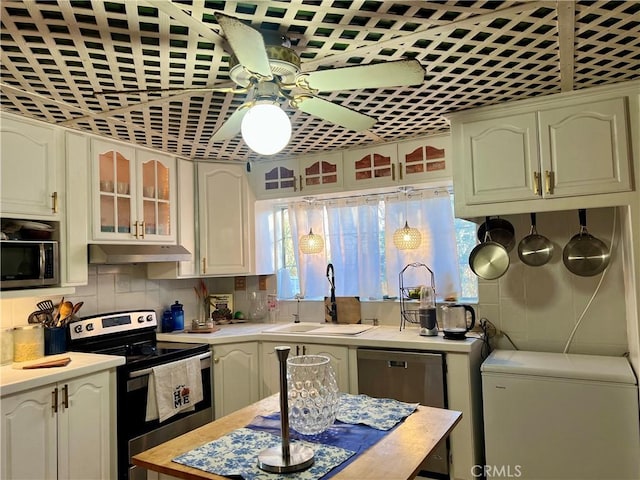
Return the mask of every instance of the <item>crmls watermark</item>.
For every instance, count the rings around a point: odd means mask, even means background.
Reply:
[[[491,478],[518,478],[522,476],[522,469],[521,465],[474,465],[471,469],[472,476],[478,478],[484,477]]]

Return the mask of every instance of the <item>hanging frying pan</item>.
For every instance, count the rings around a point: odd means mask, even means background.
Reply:
[[[481,278],[488,280],[493,280],[499,278],[507,271],[510,261],[508,252],[502,244],[491,240],[491,236],[490,232],[485,232],[484,241],[474,247],[469,256],[469,265],[474,274]]]
[[[508,253],[515,247],[515,230],[513,226],[509,221],[496,217],[492,218],[487,216],[484,223],[479,228],[477,234],[478,239],[480,242],[484,242],[486,232],[489,231],[491,235],[492,240],[504,246]]]
[[[563,261],[566,267],[570,272],[580,276],[593,276],[602,272],[608,265],[610,258],[610,252],[607,246],[604,242],[593,236],[587,231],[586,224],[586,209],[580,209],[579,213],[580,229],[578,234],[574,235],[566,245],[563,250]]]
[[[518,256],[523,263],[529,266],[541,266],[547,263],[551,258],[553,253],[554,247],[550,240],[543,236],[537,233],[536,220],[536,213],[531,213],[531,228],[530,233],[519,242],[518,247]]]

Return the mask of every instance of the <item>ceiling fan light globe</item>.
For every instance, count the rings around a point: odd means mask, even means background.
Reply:
[[[244,140],[251,150],[263,155],[272,155],[282,150],[288,143],[291,137],[292,130],[290,121],[287,115],[277,104],[269,103],[258,103],[250,108],[248,112],[245,114],[241,124],[241,132]]]

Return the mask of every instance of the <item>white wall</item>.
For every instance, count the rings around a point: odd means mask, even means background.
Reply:
[[[517,243],[530,232],[530,215],[511,215],[502,217],[514,224],[516,232],[516,245],[510,253],[511,264],[506,274],[496,281],[479,280],[479,303],[476,307],[477,319],[486,318],[500,330],[506,332],[520,350],[562,352],[575,325],[594,292],[601,276],[579,277],[569,272],[562,262],[562,249],[579,228],[577,211],[539,213],[537,217],[538,233],[550,239],[554,245],[554,255],[547,265],[539,267],[525,266],[517,256]],[[571,344],[569,352],[606,355],[621,355],[629,350],[627,339],[626,302],[621,241],[621,219],[618,213],[614,246],[608,270],[599,291],[583,318]],[[362,302],[362,320],[377,318],[381,324],[400,326],[400,306],[393,302]],[[609,245],[611,239],[614,207],[587,210],[587,227],[589,232]],[[323,306],[321,302],[301,302],[300,315],[303,321],[317,321],[323,317]],[[280,302],[280,321],[292,321],[292,316],[297,310],[296,302]],[[496,340],[498,348],[513,348],[503,335]]]
[[[194,288],[198,283],[199,279],[165,280],[150,280],[146,278],[146,266],[142,264],[136,265],[89,265],[88,285],[76,287],[76,293],[65,298],[75,304],[80,301],[84,302],[79,313],[80,317],[100,313],[104,313],[134,309],[155,309],[160,323],[162,312],[177,300],[184,305],[185,321],[196,318],[197,306]],[[44,296],[0,300],[0,328],[4,329],[26,324],[28,315],[37,309],[36,303],[45,299],[51,299],[57,304],[61,298]],[[258,290],[258,277],[246,277],[246,291],[234,291],[234,277],[204,279],[210,293],[234,293],[234,309],[247,312],[250,304],[249,293]],[[268,278],[267,287],[274,291],[275,280]]]
[[[479,281],[479,304],[476,308],[477,318],[485,317],[509,336],[520,349],[561,352],[570,333],[597,285],[600,277],[579,277],[570,273],[562,264],[562,248],[578,230],[577,211],[538,213],[538,232],[551,239],[556,249],[550,263],[541,267],[527,267],[517,258],[517,245],[510,254],[511,264],[507,273],[497,281]],[[196,316],[196,301],[193,289],[198,279],[178,280],[146,280],[144,264],[121,266],[89,266],[89,285],[80,287],[68,298],[73,302],[84,301],[80,316],[136,308],[155,308],[159,315],[177,299],[184,304],[186,321]],[[600,290],[582,321],[569,352],[609,355],[620,355],[628,350],[626,317],[627,310],[621,251],[620,220],[618,216],[615,246],[609,268]],[[36,310],[36,303],[44,298],[0,300],[0,327],[5,328],[25,324],[29,313]],[[234,293],[235,309],[247,312],[249,305],[248,293],[258,290],[258,277],[247,277],[247,291],[234,291],[234,279],[230,278],[206,279],[210,293]],[[377,318],[381,324],[400,326],[400,310],[397,302],[362,302],[362,320]],[[610,244],[614,208],[587,210],[587,225],[590,233]],[[300,302],[300,316],[302,321],[321,321],[324,315],[322,302]],[[517,242],[529,233],[529,215],[512,215],[503,217],[514,224]],[[292,314],[297,312],[297,302],[280,302],[279,322],[293,321]],[[500,337],[497,344],[501,348],[512,348],[505,337]],[[268,277],[268,292],[274,291],[274,278]]]

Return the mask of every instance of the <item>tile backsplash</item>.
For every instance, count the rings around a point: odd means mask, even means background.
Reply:
[[[477,319],[486,318],[505,334],[495,338],[498,348],[513,348],[508,338],[520,349],[562,352],[576,324],[580,320],[569,352],[611,355],[620,355],[627,351],[624,282],[620,238],[620,221],[616,222],[614,246],[606,276],[598,288],[601,276],[581,277],[571,274],[562,262],[562,249],[579,228],[577,211],[539,213],[537,220],[538,232],[551,240],[554,245],[554,253],[550,263],[540,267],[525,266],[517,256],[517,243],[530,232],[530,215],[503,216],[514,225],[516,232],[516,245],[510,253],[511,265],[504,276],[494,281],[479,280],[479,303],[475,306]],[[138,308],[154,309],[159,315],[176,300],[184,304],[186,321],[196,316],[196,297],[193,289],[199,279],[165,280],[147,280],[145,265],[101,266],[89,266],[89,285],[79,287],[68,299],[74,303],[84,301],[80,316]],[[246,277],[246,290],[234,292],[234,278],[205,278],[210,293],[234,293],[234,309],[248,313],[251,291],[259,291],[259,277]],[[46,298],[0,299],[0,327],[5,328],[26,324],[29,313],[36,309],[36,303]],[[299,309],[301,321],[319,321],[324,315],[322,302],[300,301],[280,301],[277,321],[290,322]],[[367,322],[376,317],[381,325],[400,326],[400,311],[398,302],[362,302],[362,319]],[[615,208],[588,209],[587,225],[589,232],[610,245]],[[267,276],[267,293],[275,293],[275,277]]]

